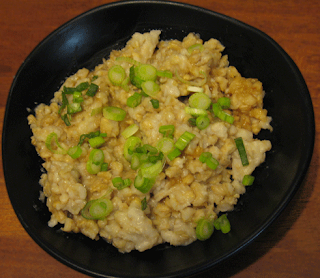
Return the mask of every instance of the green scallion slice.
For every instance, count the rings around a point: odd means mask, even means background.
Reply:
[[[93,200],[89,201],[86,205],[81,211],[81,215],[85,218],[91,220],[101,220],[108,216],[112,211],[113,209],[113,205],[110,199],[99,198],[101,199]]]
[[[207,159],[212,157],[212,154],[209,152],[204,152],[200,155],[199,160],[203,163],[204,163],[208,160]]]
[[[175,126],[173,125],[164,125],[159,127],[159,133],[163,134],[164,138],[165,137],[173,138],[173,135],[175,130]]]
[[[86,164],[86,170],[87,170],[89,174],[94,174],[92,175],[96,174],[101,171],[101,164],[97,165],[92,162],[92,160],[88,160]]]
[[[168,159],[171,161],[177,157],[181,155],[181,151],[177,148],[174,149],[174,150],[167,155]]]
[[[255,177],[251,175],[244,175],[242,182],[242,183],[244,186],[248,186],[252,185],[255,179]]]
[[[223,97],[219,98],[217,102],[221,107],[223,109],[228,109],[230,106],[231,102],[230,98],[226,97]]]
[[[189,46],[187,49],[187,50],[190,54],[195,50],[199,50],[200,52],[203,51],[204,47],[202,44],[196,44]]]
[[[159,107],[159,100],[153,99],[150,100],[150,101],[153,107],[153,108],[158,109]]]
[[[96,136],[98,137],[90,138],[88,141],[91,147],[94,148],[98,148],[105,143],[105,141],[102,136]]]
[[[67,106],[67,113],[70,114],[74,114],[82,111],[82,109],[81,104],[77,102],[72,102],[74,103],[69,103]]]
[[[126,115],[126,111],[118,107],[108,106],[110,107],[104,107],[103,110],[103,116],[108,119],[111,120],[117,121],[121,121],[125,119]]]
[[[209,108],[211,104],[211,99],[207,95],[202,92],[198,92],[193,94],[189,97],[189,105],[194,108],[203,109],[205,110]]]
[[[197,224],[196,229],[196,233],[197,239],[201,240],[202,241],[209,239],[213,233],[214,229],[213,224],[212,222],[207,220],[208,219],[200,219]]]
[[[243,139],[240,137],[239,137],[235,139],[234,140],[236,144],[237,149],[238,149],[241,161],[243,166],[245,166],[249,165],[249,161],[248,160],[247,155],[244,144]]]
[[[111,67],[108,72],[108,76],[111,83],[116,86],[120,86],[125,79],[126,77],[126,73],[124,68],[119,65],[115,65]]]
[[[53,132],[49,134],[46,139],[45,144],[48,149],[55,154],[66,154],[67,152],[60,144],[58,140],[58,137],[56,133],[54,132]],[[52,145],[52,141],[54,141],[57,147],[57,149],[53,149]]]
[[[168,70],[162,70],[164,71],[158,70],[157,71],[157,76],[162,77],[172,78],[173,76],[172,72]]]
[[[209,158],[205,161],[205,162],[208,167],[213,170],[214,170],[218,167],[219,163],[215,158],[211,157]]]
[[[95,95],[97,92],[99,88],[99,86],[93,83],[91,83],[86,93],[86,95],[87,95],[91,97],[95,96]]]
[[[128,161],[132,161],[131,160],[132,155],[138,147],[140,147],[142,142],[140,138],[135,136],[130,136],[126,141],[124,145],[124,151],[123,149],[125,159]]]
[[[101,166],[100,172],[101,170],[101,172],[109,170],[108,169],[108,163],[102,163]]]
[[[135,188],[139,190],[141,192],[145,194],[148,193],[154,184],[155,183],[155,179],[153,178],[151,179],[144,177],[138,172],[138,174],[135,179],[134,184]]]
[[[144,93],[151,97],[155,97],[160,90],[160,86],[154,81],[153,80],[149,80],[141,83],[141,87]]]
[[[168,137],[163,137],[165,138],[160,139],[157,144],[157,147],[162,153],[166,155],[173,151],[175,148],[175,143],[173,139]]]
[[[139,129],[138,125],[137,124],[133,124],[129,126],[120,134],[126,139],[127,139],[131,136],[135,134]]]
[[[89,160],[92,161],[93,164],[97,165],[101,165],[104,161],[104,154],[102,150],[100,149],[94,149],[90,152],[89,156]]]
[[[205,129],[209,126],[210,122],[210,120],[208,116],[200,115],[202,116],[197,117],[196,120],[196,126],[201,130]]]
[[[127,106],[131,107],[132,108],[136,107],[140,104],[142,99],[142,95],[139,93],[135,92],[134,94],[127,99]]]
[[[147,208],[147,201],[145,196],[144,198],[141,202],[141,209],[144,210]]]
[[[71,158],[76,159],[80,157],[82,153],[82,151],[81,147],[77,145],[78,146],[74,146],[68,149],[67,153]]]
[[[215,229],[220,230],[225,234],[231,231],[231,226],[226,214],[222,214],[218,219],[214,220],[213,224]]]
[[[187,131],[185,131],[178,139],[175,144],[175,147],[182,151],[183,150],[184,150],[191,141],[195,136],[196,135]]]
[[[186,106],[185,108],[185,112],[188,114],[193,115],[191,116],[197,117],[202,115],[203,116],[207,116],[208,114],[208,112],[204,109],[190,107]]]

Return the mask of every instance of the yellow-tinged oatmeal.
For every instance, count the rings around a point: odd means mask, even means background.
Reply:
[[[242,182],[243,177],[252,173],[265,159],[265,153],[271,149],[271,141],[254,139],[252,134],[258,134],[261,129],[272,129],[270,125],[271,120],[263,106],[264,91],[261,82],[256,79],[242,77],[235,67],[229,66],[228,57],[222,54],[224,48],[219,41],[214,39],[204,42],[196,35],[191,33],[181,42],[177,40],[159,41],[160,31],[154,30],[146,34],[135,33],[124,49],[111,52],[110,57],[92,71],[81,69],[66,80],[49,105],[41,104],[35,108],[35,116],[29,115],[28,120],[33,133],[31,140],[38,153],[44,160],[43,166],[46,171],[41,177],[40,181],[48,208],[52,215],[48,225],[52,227],[60,223],[63,231],[81,233],[96,241],[100,236],[111,243],[122,252],[129,252],[135,249],[143,251],[166,241],[172,245],[186,245],[196,240],[196,226],[200,219],[216,219],[219,213],[232,210],[241,194],[245,193],[246,189]],[[138,171],[131,169],[130,162],[124,156],[124,145],[126,140],[121,134],[126,128],[135,123],[139,129],[133,136],[140,137],[143,143],[156,147],[163,136],[159,131],[160,126],[174,125],[174,142],[186,131],[195,135],[181,154],[171,161],[165,154],[165,164],[150,191],[142,194],[133,184]],[[131,65],[127,60],[116,60],[117,57],[129,57],[140,63],[153,65],[159,71],[167,70],[173,73],[173,77],[158,77],[156,82],[160,85],[160,90],[153,98],[159,100],[159,108],[154,108],[148,96],[143,96],[140,104],[133,108],[127,106],[127,99],[140,89],[128,82],[128,88],[113,85],[108,77],[109,69],[115,65],[121,65],[128,77]],[[214,104],[221,96],[231,99],[231,106],[225,111],[234,117],[233,125],[221,120],[208,111],[210,122],[208,127],[202,130],[189,123],[190,115],[186,111],[189,81],[199,85]],[[99,146],[104,155],[104,163],[108,163],[108,170],[89,175],[87,168],[87,162],[92,148],[86,139],[81,146],[82,154],[74,159],[65,153],[53,152],[47,147],[46,142],[49,135],[55,133],[60,149],[65,151],[78,144],[80,136],[95,131],[106,133],[105,143]],[[82,93],[81,112],[73,113],[68,127],[62,118],[61,108],[64,87],[73,88],[84,82],[94,83],[100,87],[93,97]],[[97,220],[84,218],[81,212],[89,201],[104,198],[111,200],[113,209],[107,217]],[[127,112],[123,121],[116,121],[105,118],[100,108],[117,106]],[[243,140],[249,162],[249,166],[243,166],[234,139],[239,137]],[[198,159],[203,152],[208,152],[220,163],[214,171]],[[132,180],[131,185],[121,190],[115,188],[111,180],[117,177]],[[203,45],[189,52],[190,47],[198,44]],[[66,94],[68,101],[72,103],[72,94]],[[146,208],[141,208],[145,198]]]

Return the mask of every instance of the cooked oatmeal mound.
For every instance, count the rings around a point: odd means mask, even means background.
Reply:
[[[181,41],[176,40],[160,41],[160,31],[154,30],[145,34],[135,33],[123,49],[111,51],[109,59],[105,60],[92,71],[84,68],[68,78],[49,104],[41,104],[36,107],[34,115],[29,115],[28,120],[33,133],[31,140],[43,162],[44,171],[39,182],[44,189],[41,195],[51,213],[50,228],[60,224],[64,232],[81,233],[94,240],[101,238],[114,245],[120,252],[143,251],[165,242],[174,245],[187,245],[197,240],[196,227],[200,219],[214,221],[220,215],[233,209],[239,198],[246,190],[243,180],[244,176],[252,175],[255,168],[264,162],[266,153],[271,149],[271,141],[254,139],[253,135],[259,133],[262,128],[272,130],[270,123],[271,119],[263,107],[264,90],[261,82],[256,79],[242,77],[235,67],[229,65],[227,54],[222,56],[223,46],[216,38],[203,42],[198,35],[191,33]],[[150,84],[154,85],[150,91],[144,90],[132,80],[133,70],[141,65],[151,65],[157,72]],[[244,167],[235,142],[236,137],[242,139],[249,164]],[[209,107],[194,107],[189,98],[198,93],[201,100],[210,99]],[[214,113],[210,107],[222,98],[230,101],[229,107],[220,107],[219,113]],[[191,134],[184,148],[176,144],[184,134]],[[215,166],[199,159],[203,152],[207,154]],[[94,149],[103,157],[98,162],[90,155]],[[109,71],[116,66],[122,69],[124,76]],[[118,114],[113,111],[110,118],[107,107],[121,108]],[[90,140],[90,134],[103,139],[99,144]],[[125,145],[132,137],[136,138],[137,145]],[[127,101],[134,95],[138,98],[138,105]],[[97,205],[98,211],[94,211],[94,200],[105,200]],[[201,114],[205,118],[204,122],[194,123]],[[111,207],[107,214],[103,215],[106,204]],[[83,89],[79,89],[80,84],[94,85]],[[167,138],[166,148],[162,148],[163,138]],[[169,133],[158,131],[168,128]],[[85,93],[93,88],[93,94]],[[128,135],[128,126],[133,129]],[[114,80],[120,76],[120,81]],[[220,112],[228,118],[223,118]],[[134,155],[140,159],[134,160]],[[74,153],[69,150],[79,151]]]

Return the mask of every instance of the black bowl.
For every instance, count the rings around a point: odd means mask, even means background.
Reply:
[[[278,44],[265,34],[256,29],[231,18],[198,7],[165,1],[129,1],[109,4],[90,10],[65,24],[42,41],[28,57],[19,70],[13,82],[8,99],[4,123],[2,148],[4,172],[8,193],[17,216],[28,233],[41,247],[58,260],[75,269],[89,275],[101,277],[183,277],[208,269],[233,255],[253,241],[262,231],[266,229],[285,207],[293,196],[304,178],[312,156],[315,130],[313,108],[307,87],[300,72],[292,60]],[[256,182],[241,198],[235,210],[228,215],[233,229],[228,235],[216,233],[208,240],[204,242],[197,241],[186,247],[171,247],[167,245],[161,245],[142,253],[135,251],[128,254],[121,254],[113,247],[102,240],[93,241],[79,234],[67,234],[46,225],[50,215],[45,205],[38,200],[40,187],[38,182],[41,174],[41,160],[30,142],[31,132],[27,122],[28,113],[39,103],[48,103],[65,79],[82,67],[92,69],[114,49],[121,49],[134,32],[145,32],[154,29],[162,29],[161,39],[181,39],[190,32],[200,33],[202,39],[217,38],[226,47],[225,53],[229,55],[230,64],[234,65],[243,76],[257,78],[263,83],[266,92],[265,107],[273,118],[274,132],[262,131],[258,138],[271,140],[273,148],[267,155],[266,161],[255,170]]]

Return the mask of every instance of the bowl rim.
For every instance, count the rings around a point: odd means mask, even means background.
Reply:
[[[2,156],[6,155],[5,141],[7,129],[7,123],[8,113],[7,108],[11,103],[11,99],[14,92],[14,88],[21,72],[33,57],[37,50],[49,40],[64,29],[71,25],[76,21],[100,10],[109,9],[115,7],[131,5],[145,5],[143,4],[174,6],[186,8],[209,14],[214,17],[218,17],[241,26],[242,28],[249,29],[263,37],[267,40],[279,51],[294,70],[297,77],[307,93],[305,101],[309,106],[313,108],[311,97],[304,79],[299,69],[289,55],[283,50],[281,46],[265,33],[258,29],[234,18],[211,10],[186,3],[162,0],[125,0],[123,1],[113,2],[97,6],[72,18],[54,30],[41,41],[34,48],[26,58],[19,68],[12,83],[7,100],[3,124],[2,139]],[[183,274],[193,274],[204,271],[212,267],[233,256],[241,250],[245,248],[251,243],[264,231],[271,225],[289,203],[301,185],[307,173],[313,154],[315,138],[315,127],[314,110],[308,111],[309,115],[309,122],[311,129],[309,139],[309,148],[305,156],[303,167],[293,185],[291,185],[291,189],[288,194],[277,208],[263,224],[252,234],[243,241],[237,245],[228,253],[213,262],[207,262],[201,265],[186,269]],[[44,250],[53,257],[59,261],[75,270],[79,271],[85,274],[100,277],[111,277],[88,269],[84,266],[81,266],[60,254],[58,250],[54,250],[39,238],[28,226],[17,210],[10,190],[6,183],[9,198],[13,208],[20,222],[26,231],[35,242]],[[5,159],[3,162],[3,169],[5,180],[7,180],[7,165]],[[172,273],[169,277],[176,277],[177,273]],[[179,275],[182,273],[179,270]]]

